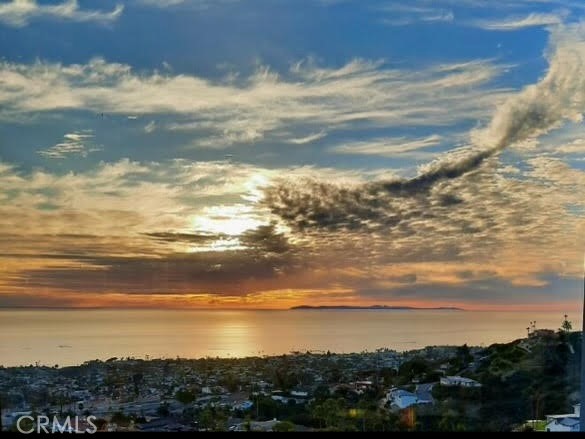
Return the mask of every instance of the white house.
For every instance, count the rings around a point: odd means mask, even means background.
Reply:
[[[440,378],[440,384],[444,386],[454,386],[474,388],[477,387],[481,387],[480,383],[472,379],[464,377],[458,376],[446,376]]]
[[[573,406],[575,412],[570,414],[550,415],[546,415],[546,425],[545,430],[549,432],[580,432],[580,403]]]
[[[579,417],[570,414],[568,415],[548,415],[547,418],[546,431],[551,432],[578,432],[579,430],[580,422]]]
[[[418,384],[414,393],[402,389],[392,388],[387,394],[386,399],[388,403],[400,409],[404,409],[414,405],[433,404],[434,400],[431,393],[434,383]]]

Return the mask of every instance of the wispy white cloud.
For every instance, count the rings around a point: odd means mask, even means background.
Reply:
[[[434,12],[436,13],[424,14],[416,16],[409,16],[394,18],[383,18],[381,21],[383,24],[391,26],[404,26],[416,23],[430,23],[447,22],[451,22],[454,20],[454,16],[453,12]]]
[[[240,0],[133,0],[137,3],[142,5],[164,9],[165,8],[170,8],[180,6],[201,11],[209,9],[214,6],[233,3],[237,3]]]
[[[526,8],[534,9],[536,3],[544,8],[549,6],[584,10],[585,6],[583,3],[577,0],[506,0],[508,1],[498,3],[498,10],[526,10]],[[488,8],[494,12],[494,5],[492,0],[435,0],[431,3],[437,7],[442,6],[461,7],[473,9],[477,9]],[[420,8],[428,7],[430,0],[412,0],[407,7]]]
[[[532,166],[532,170],[528,171],[526,175],[549,182],[553,182],[556,188],[564,187],[567,188],[574,187],[577,191],[582,192],[585,185],[585,172],[578,169],[572,168],[559,158],[539,156],[529,159],[528,163]],[[585,202],[578,203],[585,208]]]
[[[569,12],[563,12],[561,13],[532,13],[522,17],[510,17],[502,19],[475,21],[474,25],[483,29],[501,31],[512,31],[531,27],[540,26],[557,25],[563,23]]]
[[[288,140],[288,143],[296,144],[299,145],[308,144],[325,137],[328,134],[323,130],[303,137],[292,138]]]
[[[581,139],[576,139],[569,143],[558,147],[556,151],[562,154],[580,154],[585,155],[585,138],[579,138]]]
[[[144,130],[146,133],[150,133],[154,132],[157,128],[157,125],[155,121],[150,121],[145,127],[144,125]]]
[[[454,22],[458,25],[468,25],[494,31],[511,31],[530,27],[562,24],[571,14],[578,15],[585,9],[585,2],[570,0],[508,0],[504,2],[498,2],[498,8],[494,10],[492,0],[435,0],[431,2],[427,0],[412,0],[408,2],[401,2],[390,0],[387,4],[375,7],[382,13],[381,22],[388,25],[400,26],[426,22],[430,24],[442,22]],[[466,18],[472,14],[483,18],[470,21]],[[476,10],[488,10],[490,14],[485,14]]]
[[[429,23],[452,22],[455,18],[454,13],[451,9],[447,9],[438,7],[431,7],[425,4],[389,3],[378,8],[385,16],[380,20],[384,24],[392,26],[402,26],[417,23]]]
[[[162,114],[180,116],[177,123],[165,125],[170,129],[198,132],[195,146],[220,147],[233,144],[256,142],[271,133],[283,139],[291,132],[330,132],[356,122],[369,127],[406,126],[437,126],[455,124],[462,121],[481,120],[488,116],[492,107],[505,98],[509,90],[488,86],[506,68],[483,60],[430,67],[416,71],[387,68],[383,63],[356,59],[338,68],[325,68],[308,61],[294,65],[290,71],[279,74],[265,67],[238,82],[215,82],[196,76],[153,73],[137,74],[127,65],[106,62],[102,59],[94,59],[83,65],[63,65],[39,62],[31,64],[0,63],[0,102],[6,115],[48,111],[82,110],[129,115]]]
[[[577,24],[556,29],[552,33],[550,47],[547,53],[549,67],[545,76],[538,82],[525,87],[520,93],[510,96],[495,112],[489,125],[484,129],[473,132],[474,143],[479,147],[501,149],[515,143],[538,137],[569,121],[582,121],[585,110],[585,24]]]
[[[86,158],[88,154],[93,152],[100,151],[101,148],[91,144],[91,140],[94,136],[91,131],[83,131],[79,132],[68,133],[64,135],[64,140],[49,148],[39,151],[39,154],[47,158],[56,159],[63,159],[70,155],[78,155]]]
[[[409,139],[404,137],[394,138],[378,138],[366,141],[362,141],[347,143],[331,148],[330,151],[341,154],[368,155],[374,155],[388,157],[404,156],[408,153],[438,145],[444,140],[440,135],[432,135],[423,138],[413,139]]]
[[[45,18],[54,19],[67,20],[79,22],[110,22],[116,20],[123,13],[124,5],[118,5],[111,11],[107,12],[80,8],[77,0],[66,0],[61,3],[55,4],[40,4],[35,0],[12,0],[12,1],[0,4],[0,22],[13,26],[18,27],[26,26],[32,20]]]
[[[138,0],[138,3],[141,3],[146,5],[158,7],[163,8],[172,6],[180,4],[185,2],[185,0]]]

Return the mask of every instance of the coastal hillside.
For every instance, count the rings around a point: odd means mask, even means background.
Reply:
[[[581,346],[581,334],[576,332],[537,330],[528,337],[503,344],[494,344],[469,356],[469,362],[456,359],[450,363],[453,367],[449,372],[469,377],[481,383],[481,388],[446,388],[440,385],[434,388],[433,394],[439,402],[432,410],[422,411],[419,420],[421,429],[473,430],[508,431],[520,427],[526,419],[544,420],[546,415],[573,412],[572,405],[579,402]]]
[[[0,401],[3,429],[13,430],[18,417],[27,412],[59,417],[70,416],[95,417],[100,430],[121,431],[329,430],[338,431],[500,431],[525,430],[544,425],[547,414],[572,413],[571,405],[579,401],[580,332],[570,332],[566,324],[563,330],[532,330],[526,338],[486,347],[462,346],[434,346],[403,352],[384,349],[348,354],[325,352],[292,352],[286,355],[237,358],[208,357],[199,359],[169,358],[165,359],[117,358],[89,361],[81,365],[68,367],[32,365],[24,367],[0,368]]]

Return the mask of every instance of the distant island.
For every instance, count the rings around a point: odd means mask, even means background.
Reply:
[[[319,306],[301,305],[291,307],[290,310],[445,310],[464,311],[464,309],[456,307],[422,307],[400,306],[375,305],[367,306],[335,306],[329,305]]]

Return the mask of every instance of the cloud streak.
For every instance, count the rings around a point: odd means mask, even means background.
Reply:
[[[511,17],[503,19],[482,21],[475,22],[475,26],[483,29],[497,31],[513,31],[530,27],[543,26],[558,25],[562,23],[568,14],[564,12],[559,14],[547,13],[532,13],[522,17]]]
[[[487,85],[502,72],[502,68],[487,61],[481,61],[433,66],[417,71],[386,68],[383,63],[356,59],[339,68],[323,68],[309,61],[295,64],[289,71],[278,74],[265,67],[238,82],[212,81],[191,75],[136,74],[128,65],[109,63],[99,58],[82,65],[60,65],[41,62],[31,65],[0,62],[0,102],[4,107],[4,113],[14,118],[31,113],[78,111],[125,115],[164,114],[179,120],[160,127],[197,134],[193,147],[223,147],[240,143],[254,143],[271,136],[280,139],[290,137],[291,130],[318,133],[342,129],[353,122],[369,127],[406,126],[441,126],[485,118],[489,107],[502,100],[508,91],[504,89],[487,89]],[[311,141],[311,136],[296,141]]]
[[[98,22],[105,23],[114,21],[120,17],[124,9],[124,5],[117,5],[112,11],[108,12],[93,10],[87,10],[80,8],[77,0],[66,0],[60,3],[54,5],[40,4],[35,0],[13,0],[6,3],[0,4],[0,22],[15,27],[22,27],[28,25],[32,20],[48,18],[47,19],[65,20],[77,22]]]
[[[330,151],[340,154],[363,155],[371,155],[387,157],[396,157],[404,154],[439,145],[443,140],[441,136],[435,134],[424,138],[414,139],[408,139],[403,137],[399,138],[380,138],[367,141],[360,141],[332,147]]]
[[[293,144],[300,145],[308,144],[323,138],[326,137],[327,133],[325,131],[322,131],[302,137],[292,138],[288,140],[288,142]]]
[[[91,131],[83,131],[81,132],[77,132],[65,134],[63,141],[51,147],[44,150],[40,150],[39,154],[44,157],[51,159],[63,159],[69,156],[76,156],[87,157],[89,153],[100,151],[102,148],[91,145],[91,140],[94,136]]]
[[[425,193],[440,181],[455,179],[477,169],[488,159],[514,143],[541,135],[560,125],[565,120],[580,120],[585,109],[585,35],[583,24],[553,32],[548,58],[550,67],[544,78],[536,84],[528,86],[517,94],[509,97],[496,111],[487,127],[472,132],[473,147],[452,153],[423,167],[416,177],[409,179],[396,179],[371,183],[353,189],[341,189],[331,184],[318,182],[308,184],[309,189],[298,193],[293,185],[286,183],[268,190],[267,197],[268,203],[274,213],[301,228],[312,227],[350,227],[367,226],[373,217],[377,218],[387,213],[379,207],[386,205],[388,195],[402,197]],[[393,222],[396,216],[389,215],[388,221]]]

